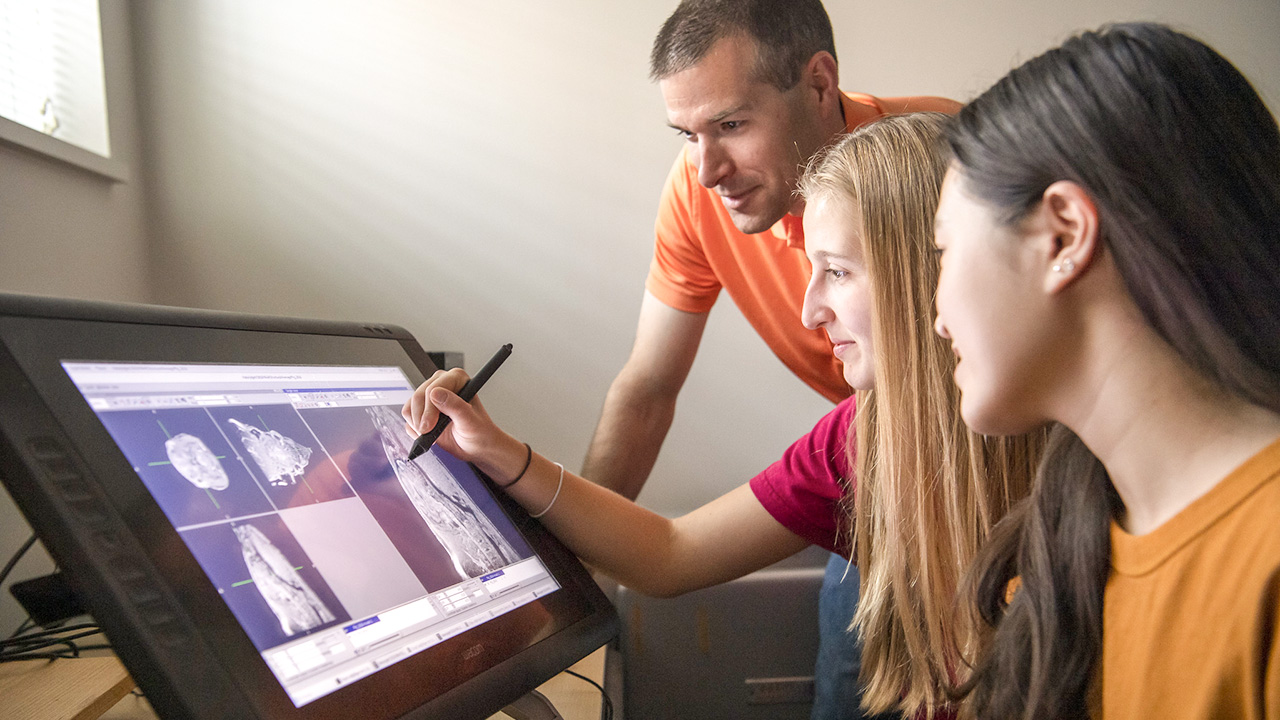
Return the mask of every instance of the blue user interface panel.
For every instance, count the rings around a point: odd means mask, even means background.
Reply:
[[[179,364],[62,361],[61,365],[110,434],[296,707],[301,706],[488,621],[559,590],[560,585],[499,508],[474,469],[437,446],[412,462],[406,460],[412,442],[399,411],[414,389],[400,367]]]

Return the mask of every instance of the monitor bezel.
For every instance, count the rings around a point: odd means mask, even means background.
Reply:
[[[0,295],[0,471],[11,494],[159,713],[165,717],[244,717],[327,720],[384,707],[386,717],[484,717],[540,684],[617,634],[617,615],[582,565],[549,533],[500,492],[490,492],[563,589],[480,626],[498,638],[534,631],[508,658],[487,656],[493,649],[469,631],[298,708],[294,706],[91,408],[62,368],[62,361],[195,362],[312,365],[398,365],[415,385],[436,368],[410,333],[399,327]],[[445,691],[423,686],[425,676],[440,678],[445,671],[457,673]],[[534,613],[551,613],[553,628],[529,631]]]

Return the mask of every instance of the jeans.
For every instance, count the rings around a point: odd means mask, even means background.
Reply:
[[[861,658],[861,646],[856,633],[848,630],[858,602],[859,584],[858,569],[838,554],[832,554],[828,562],[819,597],[819,650],[815,668],[815,696],[810,720],[860,720],[873,718],[884,719],[900,717],[896,714],[866,715],[859,707],[861,693],[858,681]]]

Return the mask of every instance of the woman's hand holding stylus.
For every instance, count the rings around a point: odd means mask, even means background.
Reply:
[[[442,412],[451,418],[451,423],[436,442],[443,449],[461,459],[475,463],[487,474],[501,485],[519,472],[525,460],[525,448],[523,444],[500,429],[487,414],[478,396],[468,403],[456,394],[470,378],[462,369],[435,372],[426,382],[417,388],[401,410],[406,422],[406,431],[415,438],[433,428]]]

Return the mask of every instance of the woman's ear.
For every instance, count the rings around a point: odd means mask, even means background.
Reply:
[[[1057,181],[1044,190],[1039,211],[1044,228],[1051,240],[1046,246],[1043,258],[1046,291],[1054,295],[1068,287],[1089,268],[1100,252],[1097,211],[1092,199],[1083,187],[1071,181]]]

